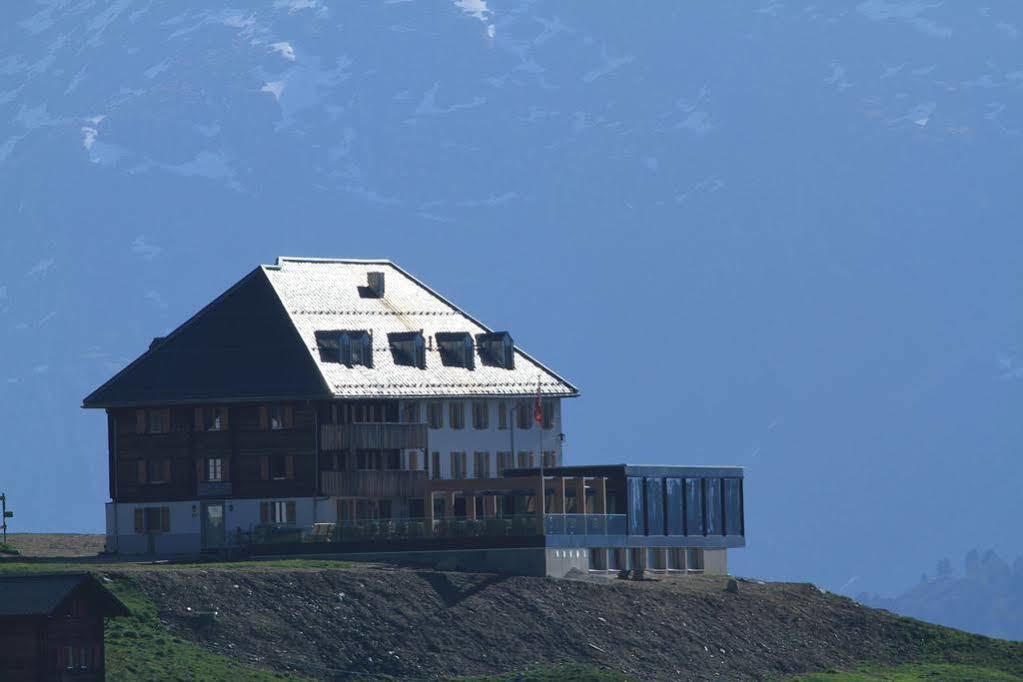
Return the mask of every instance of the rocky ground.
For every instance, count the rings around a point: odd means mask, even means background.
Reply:
[[[51,534],[39,533],[8,533],[7,538],[8,544],[18,550],[23,557],[38,557],[42,558],[65,557],[83,557],[94,556],[103,551],[105,542],[105,535],[58,533]]]
[[[214,651],[261,666],[328,679],[383,676],[418,679],[521,670],[536,665],[575,663],[619,671],[644,679],[758,679],[846,666],[865,661],[891,663],[913,659],[928,642],[928,628],[803,584],[768,584],[740,581],[737,594],[725,590],[726,578],[693,576],[638,583],[607,579],[558,580],[362,566],[349,569],[310,569],[129,571],[172,629]],[[214,622],[198,613],[216,611]]]

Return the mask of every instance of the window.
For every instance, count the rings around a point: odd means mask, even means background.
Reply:
[[[228,408],[224,407],[208,407],[206,408],[196,408],[196,422],[195,427],[197,431],[221,431],[228,430],[229,426],[228,417]]]
[[[439,332],[434,335],[443,366],[460,367],[474,369],[474,348],[472,336],[467,332]]]
[[[683,504],[683,492],[682,479],[676,478],[665,478],[666,496],[666,507],[667,527],[666,534],[671,535],[684,535]]]
[[[408,470],[419,470],[419,455],[418,451],[413,451],[408,453]]]
[[[643,479],[640,477],[627,477],[628,512],[629,534],[641,535],[645,534],[643,492]]]
[[[66,671],[85,672],[90,670],[94,667],[95,663],[93,654],[94,650],[92,646],[82,645],[69,645],[64,648],[63,654]]]
[[[265,524],[288,525],[296,525],[296,505],[295,501],[270,501],[260,503],[260,522]]]
[[[514,346],[511,336],[506,331],[476,334],[476,343],[482,363],[486,366],[493,366],[508,369],[514,369]]]
[[[148,410],[148,433],[155,434],[169,432],[170,428],[169,410]]]
[[[488,428],[489,424],[489,416],[488,403],[485,401],[475,401],[472,403],[473,417],[473,428],[477,430],[483,430]]]
[[[554,451],[544,451],[543,456],[543,465],[545,468],[549,468],[557,466],[557,453]]]
[[[420,414],[419,403],[411,401],[404,403],[402,421],[406,423],[419,423],[420,419]]]
[[[531,428],[534,421],[534,406],[532,402],[528,400],[519,400],[516,405],[515,411],[517,427],[523,430],[527,430]]]
[[[686,535],[704,535],[703,518],[703,504],[702,479],[685,479],[685,509],[686,531]]]
[[[684,571],[686,566],[685,561],[685,549],[680,547],[673,547],[667,549],[667,566],[668,570],[680,571]]]
[[[647,520],[646,527],[647,535],[664,535],[664,487],[662,478],[646,478],[645,483],[646,498],[645,503]]]
[[[148,470],[148,483],[153,484],[160,484],[170,482],[171,478],[171,459],[151,459],[147,460]]]
[[[519,451],[517,463],[518,468],[532,468],[534,465],[533,461],[534,457],[533,452]]]
[[[543,412],[542,423],[542,428],[546,430],[553,429],[555,409],[555,401],[547,399],[541,402]]]
[[[293,424],[293,412],[291,406],[273,405],[268,408],[268,425],[270,430],[282,430],[292,428]]]
[[[463,403],[459,401],[449,401],[449,425],[451,429],[459,430],[464,428],[465,422],[465,407]]]
[[[264,455],[260,457],[260,476],[261,480],[286,480],[294,478],[294,455],[274,455],[270,456]]]
[[[509,452],[497,452],[497,472],[498,476],[503,476],[506,469],[511,469],[515,468],[513,457],[513,453]]]
[[[206,480],[212,482],[219,482],[223,480],[223,460],[220,458],[210,458],[206,460]]]
[[[369,331],[363,330],[340,330],[336,331],[317,331],[315,335],[321,362],[330,362],[344,364],[350,367],[357,365],[372,367],[372,337]]]
[[[443,416],[442,403],[438,401],[436,402],[428,403],[428,425],[430,429],[439,429],[443,428]]]
[[[589,570],[598,571],[602,571],[607,570],[608,564],[607,562],[608,550],[604,548],[590,548],[588,551],[588,566]]]
[[[704,478],[705,485],[706,535],[718,535],[723,534],[721,494],[721,479],[717,478]]]
[[[489,452],[480,452],[478,451],[474,453],[474,474],[476,479],[486,479],[491,477],[490,462]]]
[[[506,430],[508,427],[508,407],[506,402],[502,401],[497,401],[498,423],[498,430]]]
[[[688,572],[702,572],[704,568],[704,550],[701,548],[686,548],[686,568]]]
[[[723,478],[724,488],[725,522],[725,533],[728,535],[743,535],[742,501],[742,479],[736,478]]]
[[[388,333],[388,340],[389,345],[395,365],[417,367],[423,370],[426,366],[425,345],[423,333],[420,331],[414,332]]]
[[[170,532],[170,516],[168,507],[139,507],[134,510],[134,524],[136,533],[149,533]]]
[[[430,475],[432,479],[441,479],[441,467],[440,452],[433,452],[431,458],[431,470]]]
[[[467,478],[467,460],[465,452],[451,452],[450,456],[451,470],[451,479],[462,480]]]

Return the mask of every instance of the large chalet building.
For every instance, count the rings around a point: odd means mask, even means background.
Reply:
[[[260,266],[164,338],[155,338],[146,352],[83,400],[86,408],[103,408],[107,413],[110,496],[106,514],[108,550],[126,554],[189,554],[287,537],[296,542],[321,539],[335,551],[432,550],[483,550],[490,568],[522,562],[495,553],[495,548],[540,551],[543,566],[509,570],[556,573],[577,567],[608,571],[633,566],[724,571],[726,548],[743,546],[741,468],[563,466],[561,400],[579,395],[573,385],[515,346],[510,333],[489,328],[391,262],[279,257],[275,265]],[[511,520],[535,514],[539,524],[513,533],[519,540],[508,538]],[[453,520],[460,520],[478,530],[454,532]],[[388,524],[388,537],[380,540],[380,524]],[[358,544],[336,543],[358,535]]]

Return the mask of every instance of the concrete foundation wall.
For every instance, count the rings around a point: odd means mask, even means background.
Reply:
[[[727,550],[723,549],[704,549],[704,573],[710,575],[728,575]]]
[[[328,557],[353,561],[409,563],[425,565],[437,570],[454,571],[475,571],[516,575],[539,576],[547,575],[545,563],[545,551],[552,551],[541,548],[516,548],[508,549],[431,551],[342,553]],[[318,554],[315,558],[324,558],[329,555]]]

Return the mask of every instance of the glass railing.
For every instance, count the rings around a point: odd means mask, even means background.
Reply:
[[[545,535],[626,535],[626,515],[582,514],[545,514]]]
[[[336,523],[320,523],[310,527],[268,524],[261,524],[249,530],[251,541],[256,544],[270,544],[304,542],[394,541],[433,538],[527,537],[545,534],[550,535],[603,536],[626,534],[626,515],[566,514],[546,514],[542,527],[536,514],[528,514],[495,518],[469,519],[463,517],[434,519],[431,533],[428,529],[429,521],[421,518],[405,519],[344,521]]]

